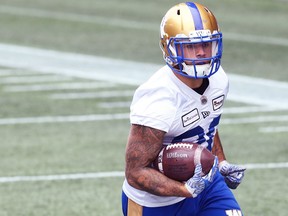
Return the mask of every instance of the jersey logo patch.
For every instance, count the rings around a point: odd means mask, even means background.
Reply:
[[[196,108],[186,114],[182,116],[182,119],[183,127],[185,127],[191,124],[192,124],[200,119],[200,116],[198,111]]]
[[[201,112],[202,115],[204,119],[210,115],[210,111],[205,111]]]
[[[224,102],[224,95],[222,95],[212,100],[213,110],[215,111],[219,109],[223,106]]]

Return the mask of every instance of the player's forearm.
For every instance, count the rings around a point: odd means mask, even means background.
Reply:
[[[129,184],[134,187],[140,190],[143,190],[155,195],[162,196],[172,196],[187,197],[191,197],[191,195],[186,188],[184,184],[184,183],[173,180],[168,178],[161,173],[151,168],[147,168],[149,167],[136,171],[126,172],[126,177]]]
[[[214,144],[212,149],[212,153],[218,157],[219,162],[224,161],[222,160],[226,160],[225,154],[223,149],[219,135],[218,130],[217,131],[214,137]]]
[[[165,132],[152,128],[139,125],[132,125],[131,130],[129,135],[128,144],[126,150],[126,166],[125,170],[126,178],[129,184],[137,189],[146,191],[156,195],[163,196],[176,196],[187,197],[191,196],[191,195],[184,185],[185,184],[168,178],[158,171],[154,169],[150,166],[155,159],[162,148],[162,145]]]

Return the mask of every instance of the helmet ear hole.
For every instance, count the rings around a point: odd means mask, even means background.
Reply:
[[[204,7],[204,10],[209,13],[211,14],[210,10],[208,8]]]
[[[180,15],[180,9],[177,10],[177,15]]]

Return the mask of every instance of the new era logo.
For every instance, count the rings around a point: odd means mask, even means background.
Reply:
[[[210,115],[210,111],[205,111],[201,112],[202,115],[204,119]]]

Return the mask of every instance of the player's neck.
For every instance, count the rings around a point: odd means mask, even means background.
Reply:
[[[196,89],[200,87],[201,87],[202,83],[203,83],[203,79],[195,79],[186,77],[181,75],[177,73],[174,73],[176,77],[189,87],[192,89]]]

